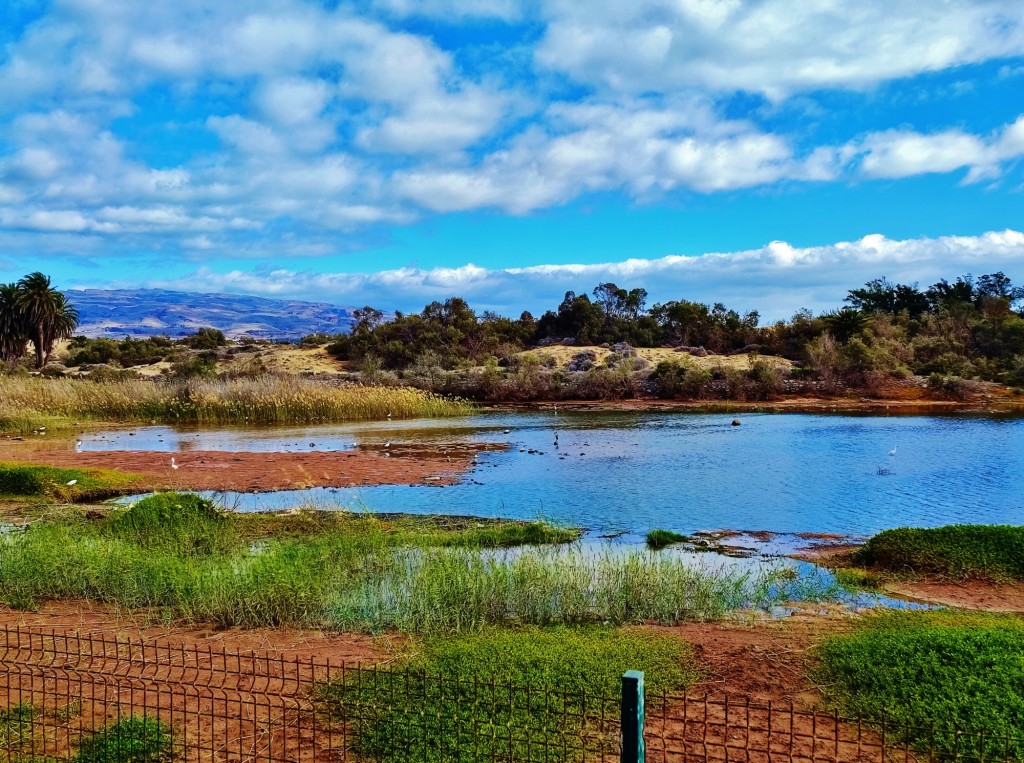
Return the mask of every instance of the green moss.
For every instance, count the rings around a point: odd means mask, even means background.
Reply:
[[[630,668],[644,671],[649,696],[686,687],[698,677],[690,645],[678,638],[650,632],[607,628],[557,628],[505,631],[489,630],[461,638],[429,639],[422,644],[422,652],[394,673],[378,673],[322,688],[321,695],[334,713],[348,720],[355,734],[355,747],[358,753],[380,760],[439,761],[473,761],[486,759],[565,760],[566,749],[578,745],[585,730],[593,746],[612,757],[618,740],[595,725],[596,719],[616,714],[622,673]]]
[[[1024,527],[1005,525],[951,525],[933,529],[899,528],[885,531],[874,536],[854,554],[854,560],[859,566],[895,573],[934,574],[956,579],[977,577],[998,580],[1011,579],[1024,580]]]
[[[820,665],[814,675],[841,712],[881,723],[884,718],[888,729],[898,740],[923,751],[933,747],[940,756],[968,760],[1020,760],[1024,754],[1024,621],[1016,617],[942,612],[930,613],[887,613],[873,616],[855,633],[832,638],[819,649]]]

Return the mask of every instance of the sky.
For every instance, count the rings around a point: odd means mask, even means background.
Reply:
[[[504,314],[554,307],[566,291],[589,292],[600,281],[648,289],[650,303],[689,298],[781,319],[801,307],[821,311],[839,306],[847,291],[876,276],[920,284],[1001,270],[1024,284],[1024,4],[1018,0],[475,0],[359,0],[352,2],[205,0],[4,0],[0,5],[0,282],[41,269],[61,288],[158,288],[251,294],[407,311],[453,295]]]

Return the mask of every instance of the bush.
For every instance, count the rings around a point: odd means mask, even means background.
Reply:
[[[227,345],[228,341],[222,331],[208,327],[204,327],[199,329],[195,334],[182,338],[180,343],[193,349],[206,350],[213,350]]]
[[[968,578],[1007,579],[1024,580],[1024,527],[1005,525],[951,525],[933,529],[899,528],[882,532],[872,537],[853,556],[857,564],[873,569],[899,573],[934,574],[956,579]]]
[[[212,379],[217,377],[217,364],[215,358],[208,356],[193,356],[175,362],[171,365],[170,376],[175,379]]]
[[[172,550],[184,556],[205,556],[215,553],[230,551],[239,545],[240,540],[228,515],[217,507],[214,503],[195,494],[170,492],[152,495],[112,514],[107,521],[106,532],[119,539],[128,541],[143,548]]]

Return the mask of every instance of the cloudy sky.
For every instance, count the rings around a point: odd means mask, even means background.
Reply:
[[[565,290],[589,291],[600,280],[648,288],[653,301],[680,298],[717,301],[777,318],[803,306],[818,310],[838,305],[847,289],[879,275],[919,283],[1000,269],[1024,283],[1024,4],[1017,0],[444,0],[360,0],[344,3],[292,0],[3,0],[0,4],[0,280],[40,268],[61,287],[140,286],[249,293],[409,310],[457,293],[479,307],[514,312],[557,304]]]

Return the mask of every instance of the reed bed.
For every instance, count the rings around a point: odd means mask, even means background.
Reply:
[[[171,381],[125,380],[98,382],[76,379],[55,379],[0,377],[0,430],[26,431],[42,425],[56,429],[62,421],[83,420],[204,424],[209,425],[242,424],[289,424],[383,419],[389,415],[395,418],[462,416],[474,410],[470,403],[405,387],[334,386],[301,377],[267,376],[255,379]]]
[[[499,555],[456,549],[411,549],[383,575],[342,593],[329,611],[329,620],[338,628],[376,631],[394,628],[408,632],[461,633],[491,626],[530,625],[620,624],[655,622],[663,624],[720,619],[729,612],[749,608],[766,608],[785,601],[835,599],[840,591],[835,584],[820,576],[798,577],[789,566],[757,571],[695,564],[685,559],[642,551],[590,553],[578,547],[563,549],[530,548],[514,554]]]
[[[395,627],[407,632],[450,633],[473,631],[489,625],[663,622],[714,619],[741,607],[764,607],[794,598],[824,598],[836,593],[793,576],[790,568],[764,572],[739,571],[735,568],[694,567],[680,558],[643,551],[589,554],[578,545],[505,547],[517,537],[566,540],[566,531],[555,528],[480,532],[476,529],[423,532],[374,520],[356,519],[309,534],[253,536],[238,517],[225,513],[194,495],[167,493],[148,498],[99,522],[72,516],[39,522],[22,531],[0,534],[0,600],[13,607],[34,608],[47,599],[82,598],[158,613],[166,619],[254,627],[286,624],[374,632]]]

